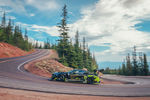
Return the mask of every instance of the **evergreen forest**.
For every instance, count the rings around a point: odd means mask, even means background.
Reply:
[[[120,75],[133,76],[145,76],[150,75],[149,68],[147,60],[147,57],[145,53],[139,52],[139,54],[137,54],[136,47],[137,46],[134,46],[132,54],[132,56],[130,56],[131,54],[129,53],[127,54],[126,59],[125,58],[122,64],[122,66],[117,69],[109,69],[109,67],[106,68],[103,73],[108,74],[116,74]]]
[[[14,24],[10,18],[8,21],[6,19],[5,11],[3,14],[1,23],[0,28],[0,42],[4,42],[18,47],[19,48],[23,49],[21,50],[30,51],[33,47],[31,43],[30,44],[28,40],[27,29],[25,29],[24,36],[22,35],[23,33],[21,27],[18,25],[14,25]],[[7,23],[5,22],[9,22]]]

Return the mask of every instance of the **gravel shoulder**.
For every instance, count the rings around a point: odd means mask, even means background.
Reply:
[[[78,95],[74,95],[60,94],[44,93],[36,92],[28,91],[20,90],[10,89],[4,88],[0,88],[0,100],[150,100],[150,97],[112,97],[96,96],[92,96]]]

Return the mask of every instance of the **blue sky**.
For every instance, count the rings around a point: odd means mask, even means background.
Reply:
[[[80,34],[81,39],[79,40],[82,41],[82,37],[86,37],[86,40],[92,53],[95,53],[98,63],[103,63],[103,67],[107,66],[107,62],[122,62],[125,57],[127,53],[131,53],[134,45],[138,46],[137,47],[137,52],[145,52],[148,56],[148,60],[150,61],[150,32],[150,0],[0,0],[0,6],[1,16],[3,11],[5,11],[7,15],[7,18],[12,18],[16,24],[21,25],[22,29],[27,28],[28,30],[28,35],[32,42],[36,40],[41,42],[46,41],[47,36],[49,38],[51,43],[56,43],[55,40],[57,40],[59,35],[58,29],[56,26],[60,21],[61,17],[60,16],[62,12],[62,8],[66,3],[68,11],[68,25],[70,28],[69,35],[73,40],[76,31],[78,30]]]

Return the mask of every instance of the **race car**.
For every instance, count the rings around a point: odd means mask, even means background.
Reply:
[[[75,69],[76,70],[72,70],[68,72],[57,72],[53,73],[51,79],[50,78],[51,81],[55,80],[57,81],[72,82],[78,82],[90,84],[99,84],[100,82],[100,78],[96,75],[92,74],[91,75],[88,71]]]

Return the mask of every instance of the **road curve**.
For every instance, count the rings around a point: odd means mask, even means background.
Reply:
[[[24,70],[24,64],[31,61],[47,55],[50,53],[48,50],[37,50],[36,52],[26,56],[10,58],[0,59],[0,87],[5,87],[10,88],[21,89],[26,90],[43,92],[54,93],[73,94],[86,95],[105,96],[150,96],[150,77],[135,77],[119,76],[115,76],[105,75],[104,78],[122,81],[136,83],[134,84],[116,84],[110,85],[112,84],[102,85],[93,85],[83,84],[67,83],[61,82],[47,81],[49,80],[45,77],[38,76],[28,72]]]

